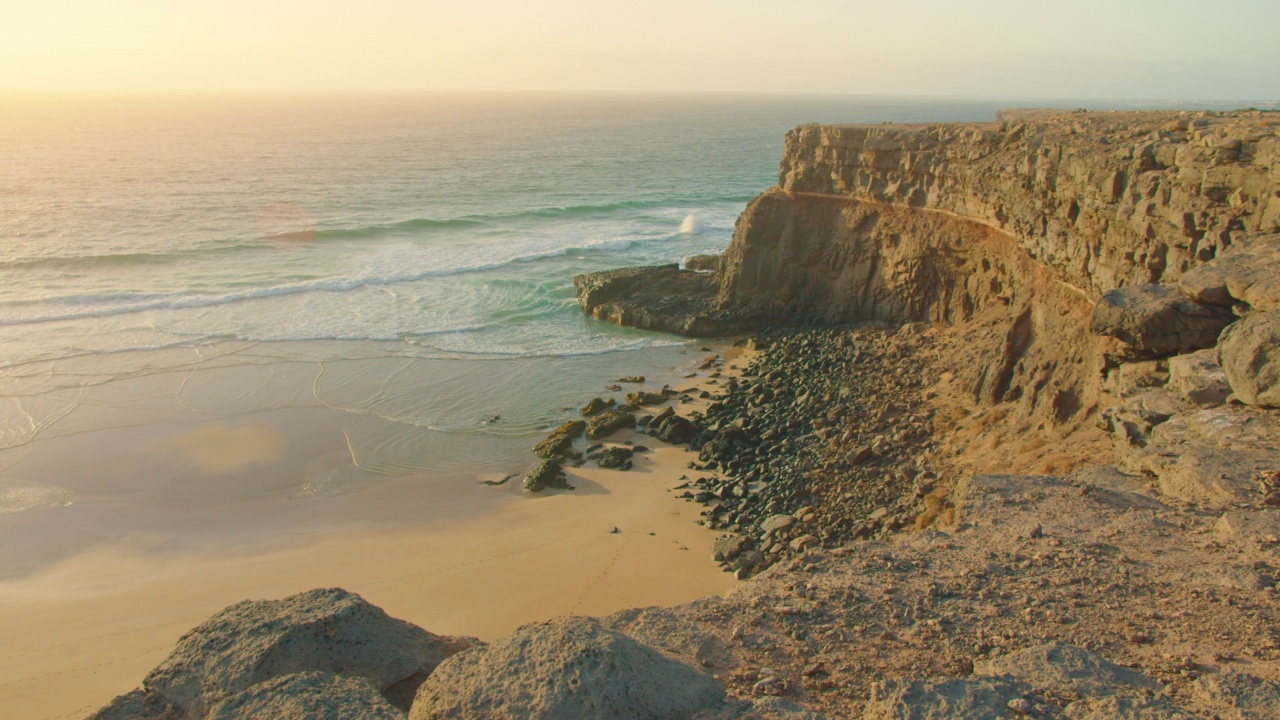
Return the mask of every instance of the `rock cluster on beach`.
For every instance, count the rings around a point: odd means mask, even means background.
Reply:
[[[930,447],[930,412],[922,406],[921,386],[928,376],[918,354],[923,339],[915,332],[891,333],[875,326],[768,335],[758,343],[769,346],[705,413],[693,416],[691,447],[699,453],[697,469],[719,471],[694,480],[685,496],[708,506],[707,522],[711,527],[732,531],[738,539],[718,550],[718,559],[745,577],[783,558],[819,545],[834,545],[914,523],[917,496],[929,491],[930,470],[916,466]]]

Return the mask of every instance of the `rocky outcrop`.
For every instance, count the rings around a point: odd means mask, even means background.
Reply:
[[[1220,349],[1221,364],[1227,380],[1238,399],[1246,404],[1265,407],[1280,407],[1280,310],[1253,313],[1229,328],[1222,338]],[[1280,264],[1272,270],[1280,276]]]
[[[721,687],[706,672],[588,619],[573,617],[527,626],[488,646],[455,656],[451,662],[443,663],[419,690],[410,714],[411,720],[488,720],[492,718],[607,720],[675,720],[692,716],[695,712],[720,706],[725,701]]]
[[[693,336],[713,336],[731,332],[740,325],[724,314],[715,310],[713,304],[716,288],[714,275],[681,268],[675,264],[662,266],[630,268],[579,276],[574,279],[578,301],[588,315],[621,325]]]
[[[287,676],[295,679],[280,681],[296,689],[336,686],[350,689],[350,682],[296,675],[309,672],[360,679],[391,708],[406,710],[417,687],[443,659],[478,643],[475,639],[438,636],[389,616],[356,595],[337,588],[312,590],[277,601],[246,601],[228,607],[181,637],[172,653],[143,679],[143,690],[123,695],[95,716],[101,718],[133,717],[145,720],[162,720],[173,717],[195,720],[213,716],[211,711],[225,701],[261,708],[256,691],[242,696],[246,691]],[[383,717],[375,712],[369,718]]]
[[[538,492],[548,488],[568,488],[567,481],[562,465],[556,458],[544,459],[533,466],[525,475],[523,482],[524,488],[531,492]]]
[[[1099,380],[1114,361],[1156,357],[1212,346],[1235,304],[1264,307],[1280,299],[1280,281],[1272,280],[1280,218],[1280,116],[1259,112],[1211,113],[1141,112],[1003,112],[996,123],[917,125],[802,125],[788,134],[777,186],[752,201],[739,220],[732,243],[717,265],[715,298],[697,289],[698,317],[736,325],[933,321],[974,323],[976,361],[961,368],[976,399],[985,403],[1017,402],[1020,415],[1061,425],[1092,415],[1103,400]],[[648,272],[656,279],[678,271],[631,270],[579,279],[579,297],[590,313],[617,322],[680,332],[688,313],[676,312],[668,322],[656,319],[662,306],[631,290]],[[1152,286],[1145,309],[1123,301],[1133,286]]]
[[[1200,304],[1188,299],[1175,286],[1143,284],[1123,287],[1106,292],[1095,305],[1090,321],[1090,332],[1116,338],[1125,344],[1122,353],[1131,358],[1165,357],[1177,353],[1213,347],[1223,329],[1235,319],[1230,312],[1221,308]]]

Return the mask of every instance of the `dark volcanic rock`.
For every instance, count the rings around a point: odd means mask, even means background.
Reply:
[[[599,467],[608,469],[613,468],[617,468],[626,470],[630,469],[632,460],[634,453],[633,449],[622,447],[613,447],[605,450],[600,453],[597,460]]]
[[[523,482],[525,488],[532,492],[537,492],[547,488],[566,488],[567,484],[561,463],[553,459],[545,459],[533,467],[526,475]]]
[[[596,396],[580,409],[580,414],[584,416],[591,416],[596,414],[615,405],[616,401],[612,398],[606,400]]]
[[[655,405],[659,405],[665,403],[669,400],[669,396],[663,393],[656,393],[641,391],[626,394],[627,403],[638,407]]]
[[[593,440],[603,438],[621,429],[636,427],[636,418],[634,414],[619,410],[612,410],[589,419],[586,429],[586,438]]]
[[[656,427],[655,436],[662,441],[674,444],[683,444],[689,442],[697,431],[692,422],[685,418],[672,414],[659,423]]]
[[[524,720],[637,720],[686,718],[701,710],[716,708],[725,702],[722,688],[710,675],[693,666],[585,618],[569,617],[524,627],[486,647],[464,653],[441,665],[418,691],[409,717],[413,720],[490,720],[496,718],[520,718]]]
[[[388,698],[402,699],[435,668],[440,661],[479,642],[473,639],[438,636],[394,618],[350,592],[335,588],[313,590],[276,601],[246,601],[230,606],[183,636],[169,657],[147,675],[143,683],[147,691],[160,695],[185,711],[187,718],[203,718],[211,706],[260,683],[299,672],[313,671],[364,678]]]
[[[555,430],[544,440],[534,446],[533,451],[536,456],[546,459],[556,459],[568,454],[572,446],[573,440],[581,436],[585,430],[587,425],[585,421],[571,421],[562,425]]]
[[[1164,285],[1134,285],[1113,290],[1104,294],[1095,307],[1090,320],[1090,331],[1096,334],[1114,337],[1128,344],[1133,355],[1139,357],[1157,357],[1211,347],[1216,343],[1220,333],[1234,318],[1230,312],[1222,308],[1199,304],[1186,297],[1175,287]]]

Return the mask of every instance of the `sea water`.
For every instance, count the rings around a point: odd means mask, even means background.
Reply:
[[[806,97],[318,96],[304,97],[7,98],[0,101],[0,537],[23,537],[28,547],[61,541],[72,525],[83,542],[149,527],[186,507],[182,527],[225,525],[248,504],[343,495],[383,480],[416,474],[510,472],[529,462],[528,447],[618,374],[675,375],[701,358],[692,340],[610,326],[584,317],[573,300],[573,275],[616,267],[673,262],[726,248],[745,203],[775,182],[785,131],[802,122],[896,122],[989,120],[1008,102]],[[58,526],[46,518],[88,508],[98,512]],[[218,452],[248,459],[238,465],[218,461]],[[179,459],[152,452],[159,441]],[[209,516],[210,507],[242,508]],[[351,515],[340,503],[327,512]]]

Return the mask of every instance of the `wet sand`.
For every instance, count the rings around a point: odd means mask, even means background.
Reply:
[[[80,718],[136,684],[167,654],[180,635],[226,605],[248,598],[276,598],[314,587],[339,586],[358,593],[392,614],[438,633],[495,638],[522,624],[564,614],[602,615],[628,607],[675,604],[727,591],[736,582],[709,560],[709,547],[715,533],[696,524],[701,506],[673,498],[693,454],[624,430],[605,440],[612,445],[632,440],[650,447],[628,472],[597,469],[593,464],[568,471],[573,490],[530,496],[520,490],[518,478],[496,488],[478,482],[495,476],[439,479],[425,491],[421,474],[395,478],[339,500],[368,510],[384,503],[390,516],[422,513],[422,522],[390,528],[350,526],[318,533],[301,518],[285,515],[273,534],[230,547],[224,542],[169,544],[136,537],[91,546],[33,573],[0,581],[0,717],[37,718]],[[177,432],[154,428],[153,445],[214,470],[256,470],[287,454],[272,427],[257,420],[232,425],[213,423]],[[700,402],[676,407],[683,415],[700,406]],[[337,503],[339,498],[313,498],[317,503]]]

